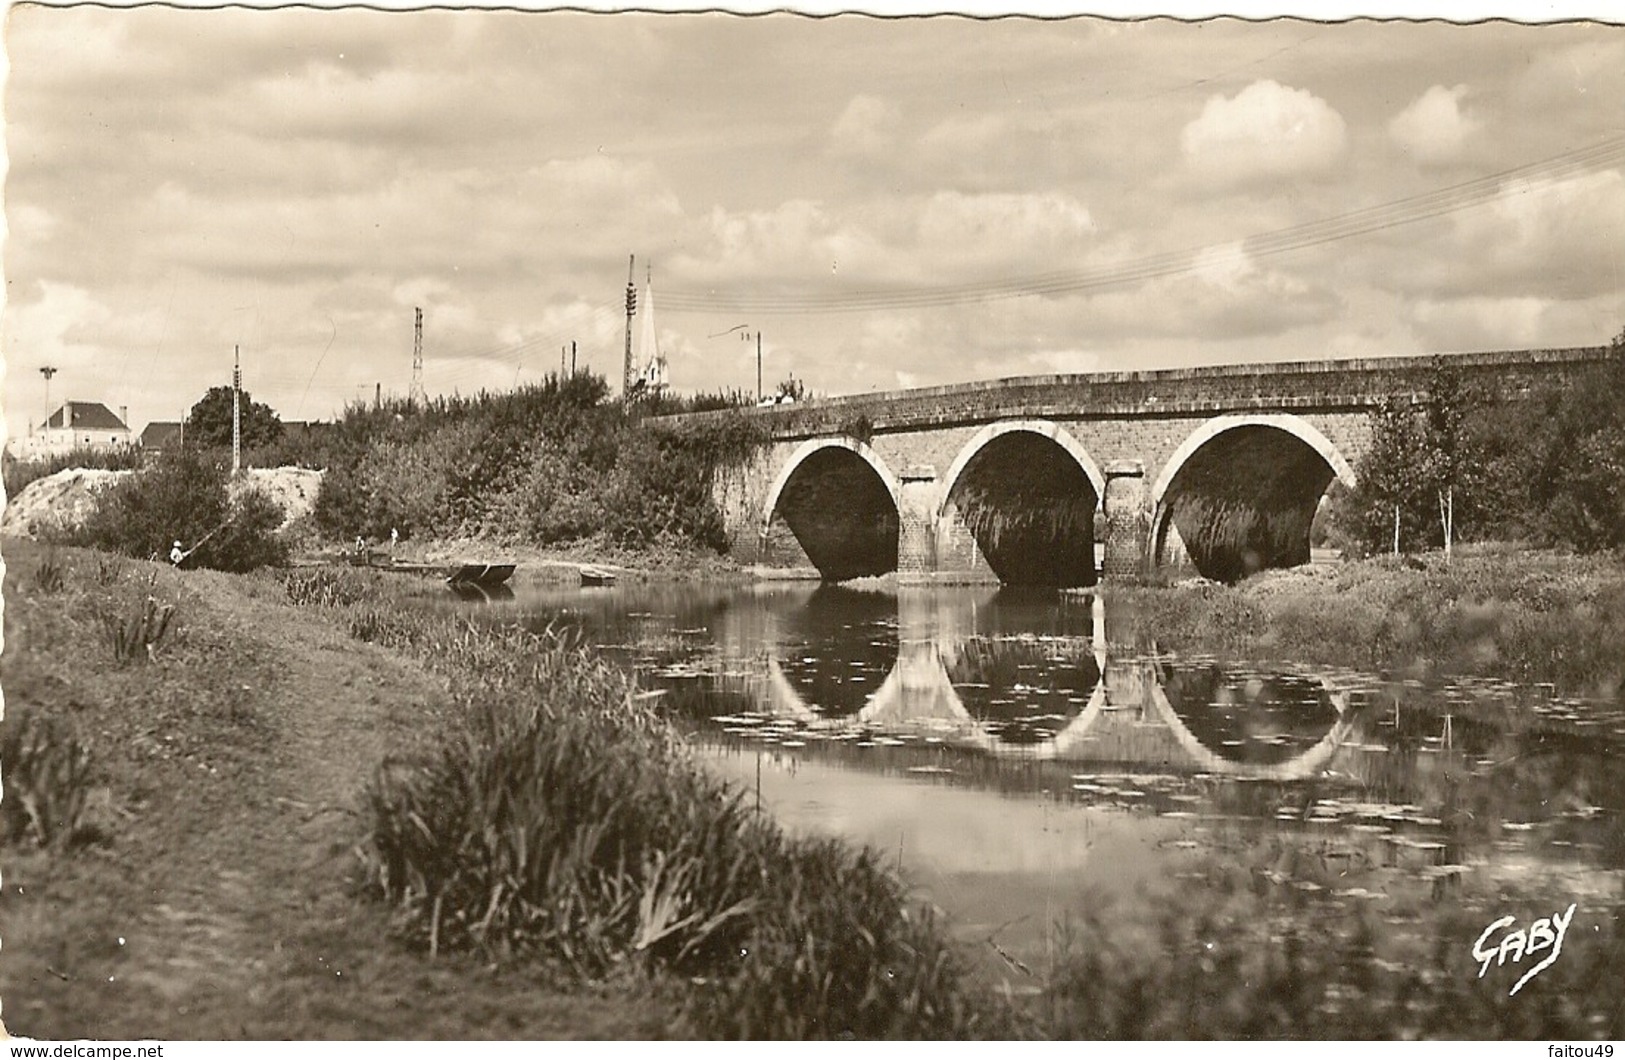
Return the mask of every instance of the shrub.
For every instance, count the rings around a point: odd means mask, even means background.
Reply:
[[[279,507],[258,490],[245,491],[235,508],[229,503],[226,471],[186,449],[169,453],[156,464],[109,488],[101,497],[95,511],[70,538],[74,543],[142,558],[166,556],[176,539],[195,549],[187,561],[190,565],[232,571],[244,571],[286,561],[286,546],[274,536],[283,516]]]
[[[84,814],[92,767],[92,754],[67,722],[24,705],[14,704],[0,724],[0,761],[3,765],[4,798],[0,802],[0,844],[30,841],[42,847],[68,843],[85,837]]]
[[[635,548],[674,538],[712,548],[722,547],[721,520],[710,497],[716,469],[750,454],[763,437],[746,416],[725,416],[679,429],[650,419],[649,415],[734,407],[743,395],[709,395],[687,400],[654,394],[638,402],[635,417],[620,402],[608,402],[608,387],[600,377],[580,373],[509,393],[371,408],[353,406],[335,428],[334,457],[316,501],[315,521],[324,534],[337,538],[382,537],[391,532],[524,537],[542,543],[560,543],[600,536]]]

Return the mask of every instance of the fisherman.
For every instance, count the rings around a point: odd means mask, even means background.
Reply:
[[[173,544],[169,557],[173,565],[177,566],[186,558],[189,553],[183,550],[182,541],[176,540]]]

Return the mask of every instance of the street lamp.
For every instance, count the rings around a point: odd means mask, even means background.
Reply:
[[[51,411],[49,407],[50,401],[50,379],[57,373],[59,369],[53,366],[43,366],[38,369],[44,378],[45,382],[46,417],[45,426],[48,427],[48,421]]]

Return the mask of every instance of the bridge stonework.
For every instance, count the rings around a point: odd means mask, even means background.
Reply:
[[[772,440],[743,465],[720,472],[713,488],[734,556],[743,564],[818,568],[829,580],[896,570],[903,579],[999,580],[1010,583],[1089,585],[1099,576],[1122,582],[1140,581],[1159,567],[1188,562],[1209,576],[1230,580],[1260,568],[1307,561],[1310,523],[1331,482],[1353,485],[1353,471],[1371,442],[1370,412],[1385,401],[1420,403],[1441,366],[1498,396],[1516,398],[1556,375],[1579,371],[1604,359],[1607,348],[1594,348],[1214,367],[1164,371],[1035,377],[845,397],[745,411],[768,427]],[[702,413],[680,418],[695,421],[730,413]]]

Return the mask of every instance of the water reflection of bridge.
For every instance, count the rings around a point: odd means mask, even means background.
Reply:
[[[1170,674],[1158,657],[1113,654],[1106,635],[1105,609],[1099,597],[1072,597],[1058,609],[1052,594],[1030,605],[1008,591],[945,593],[929,590],[866,594],[825,588],[806,592],[799,606],[773,609],[767,617],[768,664],[757,693],[771,712],[817,729],[855,726],[935,735],[944,742],[1007,758],[1050,759],[1282,780],[1316,776],[1353,735],[1356,721],[1349,694],[1317,679],[1313,691],[1325,710],[1307,719],[1300,710],[1295,728],[1315,725],[1311,738],[1276,739],[1277,751],[1268,762],[1215,747],[1243,741],[1218,739],[1211,700],[1217,669],[1206,685],[1187,674]],[[827,659],[813,654],[838,626],[848,635],[844,652]],[[1013,705],[1012,691],[1044,709],[1022,715]],[[865,640],[850,636],[855,614],[857,628],[888,633]],[[1019,680],[1027,670],[1035,672],[1030,686]]]

